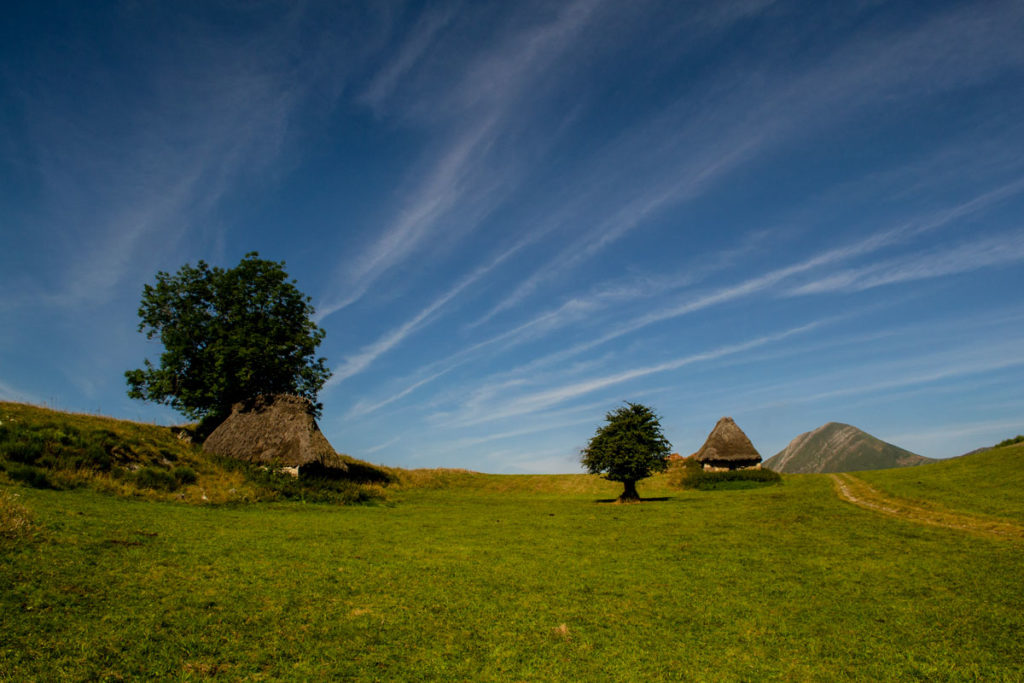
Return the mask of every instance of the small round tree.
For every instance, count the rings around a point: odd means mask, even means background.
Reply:
[[[248,253],[234,269],[211,268],[201,260],[195,267],[186,264],[174,275],[158,271],[155,285],[145,285],[139,312],[139,330],[151,339],[157,335],[165,348],[158,367],[145,359],[144,368],[126,371],[129,397],[168,404],[191,418],[202,420],[207,430],[229,414],[232,404],[262,395],[283,393],[301,395],[315,404],[317,394],[331,374],[322,358],[316,358],[314,352],[326,333],[311,320],[314,311],[309,298],[300,291],[284,270],[284,263],[260,259],[257,252]]]
[[[623,502],[640,500],[636,488],[636,482],[656,472],[665,471],[672,446],[663,436],[659,419],[652,409],[641,404],[628,402],[623,406],[606,414],[607,423],[598,429],[581,454],[581,462],[590,474],[602,474],[606,479],[624,483],[624,491],[618,499]]]

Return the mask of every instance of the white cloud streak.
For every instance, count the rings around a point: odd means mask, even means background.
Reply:
[[[362,452],[367,455],[379,452],[391,447],[400,442],[401,440],[401,436],[397,436],[390,439],[385,442],[369,448],[364,449]]]
[[[367,415],[398,401],[414,392],[415,390],[436,380],[449,372],[453,368],[447,368],[439,372],[434,373],[406,387],[402,390],[383,399],[375,402],[371,402],[361,399],[350,409],[347,416],[350,418],[355,418]]]
[[[723,288],[633,318],[585,342],[549,354],[513,371],[521,374],[564,361],[586,351],[655,324],[770,291],[793,277],[875,253],[885,248],[900,244],[986,210],[1024,191],[1024,178],[1006,184],[969,200],[896,227],[874,233],[856,242],[822,252],[805,260]],[[507,348],[573,325],[595,314],[609,304],[653,293],[626,287],[600,290],[591,296],[571,298],[557,308],[542,313],[513,328],[470,346],[433,365],[444,369],[416,381],[389,397],[374,404],[361,403],[353,410],[352,415],[364,415],[397,401],[470,360],[481,351],[493,347]],[[849,275],[835,275],[782,292],[786,295],[808,294],[817,291],[832,291],[858,280],[871,286],[970,271],[990,264],[1018,261],[1024,248],[1021,235],[1015,234],[1009,239],[992,239],[967,247],[966,251],[951,250],[932,260],[918,259],[917,265],[898,260],[848,271]],[[667,281],[674,287],[689,281],[667,279],[653,289],[660,292]]]
[[[878,232],[854,243],[828,250],[805,260],[686,301],[681,304],[654,311],[632,319],[603,335],[553,355],[550,360],[559,361],[651,325],[771,290],[792,277],[871,254],[943,227],[954,221],[984,210],[1024,190],[1024,181],[1017,180],[968,201],[898,227]],[[944,255],[943,259],[919,263],[916,268],[901,272],[899,264],[882,268],[868,281],[882,284],[884,280],[895,282],[912,279],[913,274],[932,277],[977,269],[996,262],[1003,263],[1019,260],[1021,247],[1019,234],[1009,239],[987,241],[968,251],[961,260],[955,251]],[[865,267],[865,275],[872,269]]]
[[[1024,366],[1024,358],[1019,357],[1014,350],[1004,348],[1000,354],[998,349],[988,349],[982,358],[957,364],[953,362],[933,369],[922,370],[916,374],[907,374],[899,375],[883,381],[864,384],[856,384],[836,389],[804,396],[796,400],[800,402],[815,402],[845,396],[886,391],[912,386],[932,383],[967,375],[971,375]],[[1016,340],[1016,348],[1020,348],[1021,340]],[[995,358],[989,357],[990,352],[999,356]]]
[[[558,430],[585,424],[593,423],[595,419],[592,416],[574,420],[542,424],[521,429],[502,432],[491,433],[478,437],[470,437],[458,439],[450,443],[453,449],[463,448],[506,439],[541,433],[558,429]]]
[[[403,192],[411,197],[377,239],[356,261],[342,264],[335,279],[344,283],[331,289],[350,293],[340,299],[323,301],[317,306],[322,319],[360,300],[383,275],[421,249],[443,226],[449,233],[472,231],[480,219],[491,213],[516,186],[518,172],[513,161],[497,162],[494,158],[500,139],[511,134],[522,98],[530,96],[532,81],[555,67],[558,57],[571,48],[601,2],[597,0],[577,0],[563,9],[554,21],[523,31],[467,63],[467,69],[456,86],[411,107],[415,111],[430,110],[429,118],[450,111],[447,127],[457,133],[439,132],[450,141],[436,153],[436,162],[423,164],[419,173],[426,180]],[[429,22],[405,49],[421,54],[442,25],[441,19]],[[390,92],[392,82],[409,68],[391,65],[377,79],[381,93]]]
[[[884,437],[885,440],[891,443],[930,443],[980,434],[1005,433],[1009,438],[1015,435],[1010,433],[1024,431],[1024,419],[1015,418],[1000,420],[990,420],[978,422],[965,422],[923,432],[908,432]]]
[[[359,401],[349,413],[350,417],[366,415],[395,402],[474,359],[487,350],[494,352],[521,344],[534,339],[539,339],[557,330],[584,321],[590,316],[611,303],[635,300],[639,297],[648,297],[667,289],[676,288],[692,280],[691,275],[680,278],[667,278],[652,283],[651,278],[644,278],[644,282],[610,287],[603,286],[589,295],[570,299],[556,308],[541,314],[511,329],[471,345],[445,358],[435,362],[420,372],[421,377],[397,392],[378,402]],[[423,378],[422,373],[429,373]]]
[[[425,174],[428,180],[417,189],[414,197],[370,248],[361,255],[357,262],[349,266],[346,285],[331,287],[335,290],[349,292],[344,297],[336,300],[324,300],[316,307],[321,321],[361,299],[382,275],[417,251],[436,228],[438,222],[462,200],[473,173],[473,162],[481,145],[486,145],[496,122],[492,119],[479,122],[476,127],[464,132],[443,154],[434,167]]]
[[[875,355],[888,359],[881,362],[868,358],[853,366],[824,373],[815,373],[781,384],[770,386],[761,385],[754,390],[757,394],[771,396],[770,400],[744,408],[745,412],[784,405],[788,406],[805,403],[826,404],[836,399],[881,394],[888,396],[905,389],[929,387],[941,383],[1024,366],[1024,361],[1017,352],[1024,340],[1010,339],[994,343],[958,347],[926,355],[906,350],[878,349]],[[921,328],[919,337],[928,337],[929,327]],[[835,387],[815,392],[814,387]],[[961,386],[957,391],[967,393],[969,389]],[[848,406],[850,402],[843,400],[841,405]]]
[[[796,287],[785,293],[792,296],[838,292],[853,292],[893,284],[934,278],[965,273],[989,267],[1003,266],[1024,260],[1024,232],[985,239],[921,255],[916,254],[898,259],[892,259],[852,269],[848,269]]]
[[[160,257],[179,249],[186,234],[197,235],[196,224],[208,223],[211,210],[239,183],[276,172],[286,153],[290,124],[323,74],[317,67],[317,39],[308,40],[309,62],[295,66],[288,51],[303,20],[302,11],[291,7],[257,30],[260,50],[252,51],[251,37],[228,36],[198,21],[172,22],[154,45],[137,43],[131,30],[111,49],[133,55],[144,78],[126,83],[126,75],[117,70],[91,72],[89,92],[78,98],[80,83],[70,83],[67,88],[43,88],[57,76],[32,70],[48,68],[46,62],[25,67],[23,86],[18,89],[29,125],[28,134],[44,199],[32,229],[51,231],[66,263],[55,285],[38,283],[24,303],[66,306],[95,305],[109,300],[116,288],[136,273],[150,273]],[[111,9],[119,21],[131,22],[131,13]]]
[[[478,268],[460,281],[441,296],[404,323],[365,347],[356,355],[347,357],[343,365],[334,371],[324,388],[330,388],[369,367],[378,357],[394,348],[429,321],[450,302],[462,292],[521,249],[521,245],[516,245],[499,255],[490,262]]]
[[[399,86],[402,81],[430,49],[438,35],[451,23],[456,11],[455,7],[427,7],[409,38],[397,53],[375,76],[372,82],[358,99],[377,110],[381,109]]]
[[[985,80],[1009,65],[1019,67],[1024,61],[1024,50],[1012,36],[1023,24],[1020,10],[1007,3],[996,3],[997,11],[956,10],[938,16],[914,32],[871,36],[841,47],[832,57],[801,72],[755,73],[713,93],[702,111],[690,112],[690,95],[646,127],[631,132],[588,164],[604,175],[590,178],[581,187],[614,188],[606,175],[620,173],[620,185],[631,193],[611,192],[615,204],[603,213],[611,214],[531,274],[481,318],[480,323],[521,303],[544,285],[561,277],[666,209],[700,196],[726,175],[788,139],[824,125],[838,126],[855,112],[876,106],[887,98],[899,98],[929,90],[949,90]],[[587,204],[602,205],[606,197],[596,195]],[[639,175],[647,181],[638,191],[635,177]]]
[[[553,406],[599,390],[651,375],[676,370],[689,365],[709,361],[743,352],[808,332],[821,326],[822,322],[815,322],[778,333],[764,336],[745,342],[728,345],[654,365],[641,367],[521,396],[472,412],[485,414],[468,416],[454,421],[460,426],[468,426],[543,411]]]

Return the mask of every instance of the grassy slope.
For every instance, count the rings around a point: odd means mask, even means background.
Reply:
[[[745,490],[677,491],[665,474],[640,483],[641,496],[663,500],[628,506],[598,503],[616,497],[622,486],[590,476],[504,476],[445,470],[398,471],[400,485],[388,487],[389,506],[342,506],[320,504],[184,505],[174,496],[113,497],[89,488],[58,492],[14,486],[0,474],[0,532],[0,580],[0,680],[160,678],[419,680],[894,680],[1018,680],[1024,677],[1024,614],[1022,546],[884,517],[838,501],[827,476],[789,475],[783,485]],[[861,475],[879,488],[900,496],[909,474],[932,474],[930,493],[946,505],[1010,516],[1019,511],[1020,468],[1006,474],[1021,451],[969,460]],[[144,439],[149,427],[120,423],[119,439]],[[194,461],[201,483],[210,480],[206,460]],[[120,445],[146,458],[141,440]]]
[[[617,487],[591,478],[516,478],[462,473],[455,489],[406,489],[393,506],[335,506],[289,503],[226,507],[199,507],[115,498],[90,491],[18,490],[46,538],[0,548],[0,678],[191,678],[217,673],[233,678],[347,678],[359,680],[737,680],[1020,679],[1024,674],[1024,601],[1018,588],[1024,580],[1020,546],[892,520],[839,502],[825,476],[787,477],[785,485],[745,491],[671,492],[655,483],[640,492],[669,499],[628,507],[594,502],[617,494]]]
[[[904,470],[857,472],[857,476],[884,492],[926,504],[937,504],[953,510],[1012,519],[1024,523],[1024,442]]]
[[[97,416],[67,413],[24,404],[0,402],[0,483],[13,480],[26,481],[37,487],[69,488],[86,487],[118,495],[197,504],[264,501],[285,498],[303,498],[358,501],[381,497],[384,493],[379,486],[348,481],[337,482],[297,481],[286,475],[208,455],[199,447],[178,438],[170,428]],[[383,469],[343,455],[355,478],[389,478]]]
[[[108,492],[148,494],[154,497],[171,498],[170,491],[147,490],[132,485],[131,477],[115,476],[145,467],[171,473],[175,467],[188,467],[207,485],[178,487],[187,500],[200,500],[204,488],[219,491],[242,483],[241,475],[231,476],[209,461],[200,450],[176,438],[169,428],[97,416],[66,413],[24,404],[0,402],[0,478],[5,471],[10,478],[20,478],[35,474],[35,484],[62,486],[92,485]]]

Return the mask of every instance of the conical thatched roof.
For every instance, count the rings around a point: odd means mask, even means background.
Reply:
[[[315,423],[312,403],[303,397],[287,395],[260,396],[249,402],[235,404],[229,417],[210,434],[203,445],[205,451],[254,463],[294,467],[314,463],[335,469],[347,469],[344,461],[339,457]]]
[[[698,460],[703,463],[733,463],[746,462],[757,463],[761,461],[760,455],[744,432],[739,428],[731,417],[722,417],[714,427],[703,446],[695,455]]]

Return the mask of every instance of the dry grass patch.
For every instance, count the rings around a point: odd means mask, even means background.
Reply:
[[[0,539],[6,541],[13,542],[31,539],[38,531],[38,527],[34,524],[31,512],[20,502],[18,494],[0,488]]]

